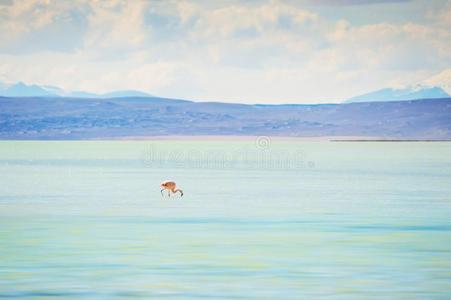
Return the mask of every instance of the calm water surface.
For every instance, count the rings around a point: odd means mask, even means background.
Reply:
[[[328,299],[451,299],[451,143],[302,142],[264,139],[254,141],[220,141],[18,142],[0,142],[0,298],[50,299]],[[160,196],[159,182],[166,179],[175,180],[185,192],[184,198]]]

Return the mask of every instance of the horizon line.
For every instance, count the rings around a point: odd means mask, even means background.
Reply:
[[[383,103],[404,102],[413,101],[436,100],[447,100],[451,99],[451,95],[447,97],[435,98],[427,98],[407,99],[403,100],[401,99],[385,101],[387,100],[380,100],[352,102],[345,102],[348,100],[344,100],[341,102],[331,102],[309,103],[249,103],[229,102],[225,102],[214,100],[198,100],[179,98],[175,98],[160,96],[148,95],[150,96],[128,96],[106,97],[98,96],[100,97],[87,97],[65,96],[56,95],[18,96],[10,96],[0,95],[0,98],[50,98],[72,99],[87,100],[97,100],[120,99],[134,98],[147,99],[160,99],[172,101],[180,101],[203,104],[213,103],[222,104],[238,105],[261,106],[279,106],[302,105],[335,105],[348,104],[371,103]]]

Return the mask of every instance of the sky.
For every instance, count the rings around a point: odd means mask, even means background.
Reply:
[[[67,90],[101,93],[117,90],[141,90],[157,96],[197,100],[248,103],[317,103],[340,102],[347,98],[389,86],[402,86],[416,83],[451,68],[451,1],[447,0],[299,0],[197,1],[49,0],[0,0],[0,81],[57,86]]]

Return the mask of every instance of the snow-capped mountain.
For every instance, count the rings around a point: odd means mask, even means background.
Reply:
[[[451,96],[451,69],[447,69],[437,74],[432,77],[425,80],[421,83],[427,86],[436,86],[441,88],[447,93]]]
[[[451,69],[447,69],[425,80],[416,84],[398,88],[385,88],[351,98],[345,101],[345,103],[360,102],[372,102],[376,101],[381,102],[423,99],[446,98],[451,96]]]
[[[60,88],[52,86],[29,85],[22,82],[12,84],[8,84],[0,82],[0,96],[11,97],[30,97],[35,96],[42,97],[46,97],[50,96],[55,97],[65,97],[88,98],[106,98],[129,97],[147,97],[152,96],[144,92],[132,90],[116,91],[111,92],[102,94],[97,94],[88,92],[80,91],[66,91]]]
[[[440,87],[414,86],[415,87],[397,88],[386,88],[354,97],[351,98],[345,101],[345,103],[364,102],[400,101],[403,100],[427,99],[440,98],[444,98],[449,97],[448,93]]]

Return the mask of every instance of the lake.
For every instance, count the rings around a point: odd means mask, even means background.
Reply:
[[[449,299],[451,295],[451,142],[311,142],[260,137],[253,139],[222,140],[86,141],[0,141],[0,298],[66,299],[339,299]],[[167,179],[174,180],[184,190],[184,196],[160,194],[160,182]]]

